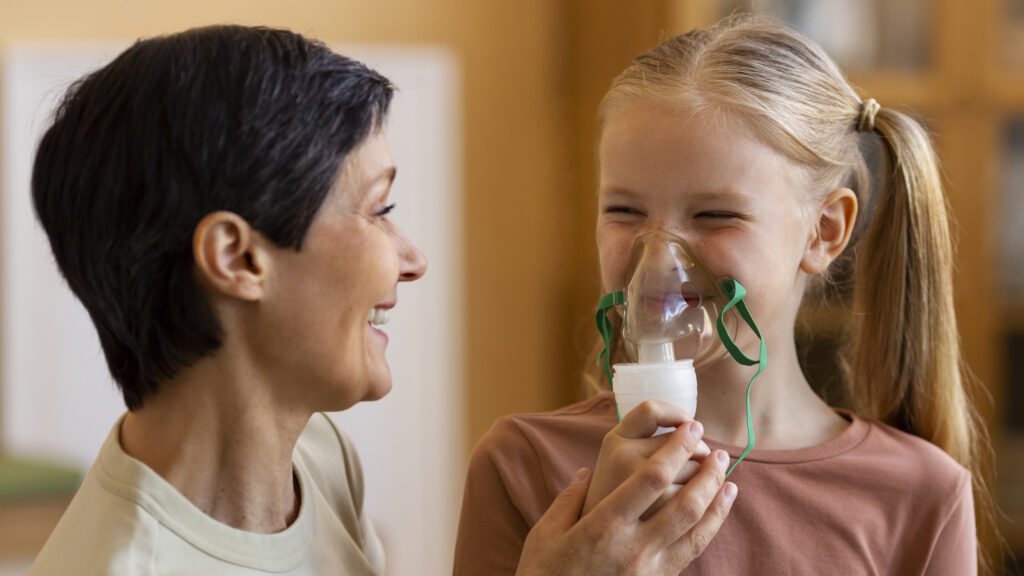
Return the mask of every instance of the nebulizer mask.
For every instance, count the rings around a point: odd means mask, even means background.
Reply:
[[[681,406],[692,416],[696,414],[698,389],[695,367],[713,361],[727,354],[742,365],[759,367],[747,387],[746,403],[748,442],[745,450],[728,471],[729,474],[754,446],[754,437],[750,415],[750,391],[753,383],[766,367],[766,350],[764,341],[744,302],[746,291],[735,279],[715,280],[693,249],[682,238],[662,230],[656,230],[640,236],[633,243],[630,266],[625,289],[604,295],[600,300],[596,320],[604,341],[604,348],[598,360],[604,367],[614,393],[620,418],[644,400],[664,400]],[[609,361],[613,329],[607,314],[610,309],[619,309],[622,315],[622,334],[627,354],[632,362],[614,364],[614,375]],[[757,360],[746,357],[733,340],[743,322],[761,342]]]

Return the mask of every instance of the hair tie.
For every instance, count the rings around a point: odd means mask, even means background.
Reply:
[[[876,115],[880,109],[880,106],[874,98],[869,98],[862,102],[859,116],[857,124],[857,131],[862,133],[874,131],[874,123]]]

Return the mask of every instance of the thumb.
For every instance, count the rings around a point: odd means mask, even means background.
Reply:
[[[556,534],[561,534],[569,530],[579,519],[587,495],[592,474],[588,468],[580,468],[575,474],[572,481],[556,498],[538,521],[535,527]]]

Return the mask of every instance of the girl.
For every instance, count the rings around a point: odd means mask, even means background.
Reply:
[[[752,388],[752,421],[758,445],[730,477],[742,493],[716,536],[691,534],[688,543],[695,557],[685,574],[965,574],[977,571],[974,499],[990,504],[977,468],[986,439],[966,392],[953,303],[953,253],[947,207],[930,138],[913,119],[858,96],[829,57],[814,43],[783,26],[757,18],[738,17],[670,39],[637,58],[613,83],[599,108],[599,210],[596,235],[605,292],[624,289],[633,240],[654,230],[672,233],[693,248],[715,278],[734,278],[748,290],[747,303],[772,358]],[[499,420],[478,445],[471,460],[456,553],[456,574],[508,574],[515,568],[524,535],[579,466],[595,467],[584,514],[665,441],[617,424],[614,397],[607,391],[589,400],[552,413],[515,416]],[[805,293],[816,280],[827,282],[830,269],[850,244],[855,258],[854,313],[843,361],[855,411],[831,409],[812,390],[799,367],[794,340],[795,319]],[[708,445],[737,459],[747,441],[746,390],[753,371],[726,356],[698,367],[701,395],[697,414]],[[861,135],[875,135],[888,165],[875,190],[860,147]],[[620,338],[612,350],[612,361],[626,361]],[[750,356],[758,341],[748,338],[737,343]],[[677,484],[686,484],[693,465],[678,470]],[[682,507],[695,520],[705,511]],[[709,514],[725,514],[712,504]]]

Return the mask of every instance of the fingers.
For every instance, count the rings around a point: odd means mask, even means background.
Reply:
[[[660,545],[667,545],[677,540],[697,525],[705,516],[710,505],[722,488],[729,459],[725,451],[717,450],[703,462],[698,472],[677,495],[658,510],[651,519],[648,528],[652,538],[658,539]]]
[[[587,468],[580,468],[575,474],[572,481],[554,500],[535,525],[535,529],[539,528],[542,532],[554,535],[560,535],[568,530],[579,520],[581,512],[588,490],[592,474]]]
[[[641,516],[641,520],[646,520],[653,516],[663,505],[674,497],[693,477],[699,470],[702,464],[702,459],[697,459],[697,452],[691,459],[684,463],[673,482],[650,508]],[[707,448],[702,441],[700,444]]]
[[[738,492],[737,486],[731,482],[725,482],[724,486],[718,492],[707,511],[698,523],[685,535],[674,544],[667,551],[671,564],[675,566],[684,567],[701,555],[723,524],[730,511]]]
[[[710,455],[711,451],[708,445],[702,440],[698,445],[698,446],[694,453],[694,457],[704,457]]]
[[[699,422],[690,422],[667,435],[664,444],[641,465],[594,509],[606,508],[608,512],[622,520],[632,521],[640,517],[662,494],[674,481],[685,464],[693,454],[701,440],[703,428]],[[671,540],[675,540],[681,534],[676,534]]]
[[[621,458],[626,462],[634,465],[633,469],[638,466],[663,446],[667,439],[668,434],[646,438],[630,439],[610,436],[605,438],[603,445],[604,449],[612,449],[617,452],[616,457]],[[705,442],[699,441],[692,455],[695,460],[692,471],[684,477],[688,478],[694,474],[699,466],[700,461],[710,454],[710,449]],[[676,481],[682,481],[683,475]]]
[[[622,437],[634,439],[650,437],[661,427],[670,428],[677,428],[692,420],[692,416],[687,413],[685,409],[667,402],[650,400],[642,403],[625,415],[612,432]]]
[[[682,466],[673,482],[678,485],[682,485],[688,483],[699,470],[701,466],[702,460],[690,459]]]

